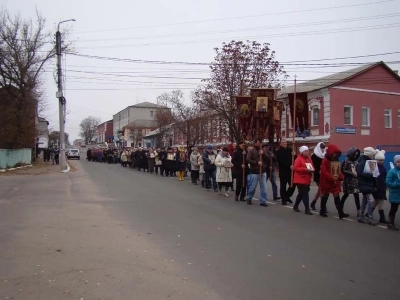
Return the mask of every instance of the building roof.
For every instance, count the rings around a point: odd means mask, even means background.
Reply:
[[[160,135],[160,128],[158,128],[154,130],[149,132],[148,134],[144,136],[146,138],[158,135],[159,133]],[[166,131],[170,129],[171,129],[171,127],[176,123],[172,123],[170,124],[163,127],[165,127],[164,130],[166,130]]]
[[[126,128],[132,128],[130,129],[139,128],[156,128],[157,126],[157,124],[155,120],[148,120],[142,119],[138,119],[134,121],[123,127]]]
[[[164,106],[149,102],[144,102],[134,105],[133,105],[129,107],[145,108],[169,108],[165,106]]]
[[[366,64],[362,66],[330,75],[300,83],[296,85],[296,93],[302,93],[311,92],[317,90],[330,87],[338,84],[342,82],[360,74],[370,69],[379,65],[383,66],[394,75],[400,79],[400,77],[389,67],[385,63],[381,61],[376,63]],[[279,94],[278,98],[283,98],[290,94],[294,93],[294,86],[290,86],[282,89]]]

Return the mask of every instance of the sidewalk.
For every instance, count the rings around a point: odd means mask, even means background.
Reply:
[[[78,167],[74,173],[63,174],[58,171],[58,167],[52,171],[38,176],[25,175],[3,176],[0,180],[0,237],[2,248],[0,255],[0,299],[32,299],[43,300],[66,299],[82,300],[91,299],[205,299],[205,292],[207,299],[219,299],[213,292],[186,279],[184,273],[157,249],[146,232],[135,232],[132,227],[112,218],[107,209],[108,202],[117,200],[105,198],[97,192],[97,188],[80,168],[80,162],[71,162]]]

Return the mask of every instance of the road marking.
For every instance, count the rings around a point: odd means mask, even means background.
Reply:
[[[341,219],[343,220],[350,221],[355,221],[350,219],[345,218]],[[334,218],[339,219],[339,217],[335,216],[334,217]]]

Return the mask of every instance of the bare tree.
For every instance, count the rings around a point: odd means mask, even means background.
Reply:
[[[7,10],[0,10],[0,86],[3,98],[7,98],[13,104],[8,106],[9,121],[7,125],[6,131],[16,131],[19,135],[9,135],[8,146],[13,148],[30,147],[34,148],[34,143],[36,135],[35,119],[44,108],[45,104],[42,96],[43,90],[41,79],[44,70],[44,66],[55,57],[54,38],[50,31],[46,31],[46,20],[37,12],[35,20],[23,20],[19,15],[11,16]],[[0,120],[5,118],[4,111],[0,113]],[[62,47],[66,49],[66,44]]]
[[[222,48],[215,48],[216,55],[214,61],[210,66],[211,71],[211,75],[209,79],[204,80],[204,85],[200,86],[195,93],[195,97],[194,101],[203,109],[212,111],[220,117],[224,123],[223,126],[229,128],[229,132],[231,140],[239,140],[241,136],[237,121],[238,113],[236,106],[235,96],[240,95],[249,95],[249,88],[278,87],[283,87],[287,76],[283,68],[275,58],[275,52],[271,50],[268,43],[263,44],[253,41],[232,41],[229,43],[223,43]]]
[[[59,146],[60,138],[60,132],[58,131],[52,131],[49,135],[49,144],[51,145],[55,145]],[[64,133],[65,141],[66,141],[66,145],[69,145],[69,135],[68,133]]]
[[[89,144],[93,137],[96,135],[97,131],[97,126],[102,122],[99,118],[91,116],[89,116],[81,121],[80,126],[80,136],[84,139],[86,144]]]
[[[186,139],[186,146],[189,147],[198,143],[200,139],[202,130],[201,126],[202,122],[204,122],[206,114],[201,112],[198,105],[186,105],[185,102],[183,93],[179,90],[175,90],[170,93],[166,93],[162,94],[158,97],[158,102],[162,105],[169,107],[171,107],[171,114],[174,121],[174,127],[181,132]]]
[[[157,132],[158,130],[156,144],[159,146],[164,146],[164,140],[167,139],[167,141],[170,137],[171,126],[175,121],[174,117],[170,109],[160,109],[155,112],[155,119],[157,126]],[[163,98],[165,94],[161,94],[158,98],[160,102],[164,102]]]

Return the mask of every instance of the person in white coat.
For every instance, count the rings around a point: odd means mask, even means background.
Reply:
[[[228,193],[230,185],[232,181],[232,170],[231,170],[233,165],[231,161],[231,157],[230,155],[227,147],[224,147],[220,153],[218,155],[215,161],[215,164],[217,168],[216,176],[216,180],[218,184],[219,192],[220,196],[222,193],[222,188],[224,185],[225,189],[225,196],[229,198],[229,193]]]

